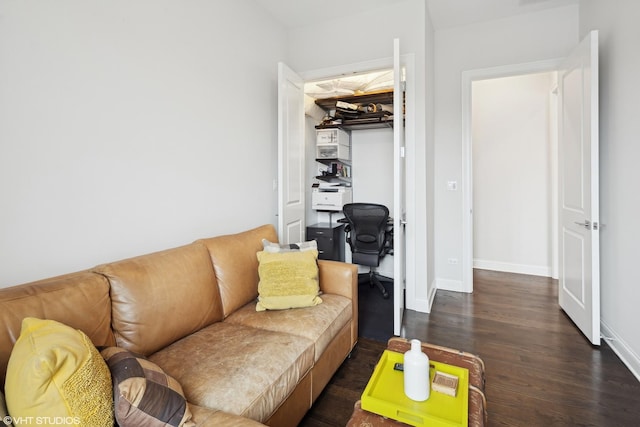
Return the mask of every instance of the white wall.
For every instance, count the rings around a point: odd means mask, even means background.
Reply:
[[[447,191],[447,181],[454,181],[461,185],[463,176],[462,141],[462,114],[461,73],[465,71],[547,60],[564,56],[578,43],[578,6],[568,6],[520,16],[439,31],[435,32],[435,191],[435,274],[439,287],[444,282],[449,289],[462,289],[462,264],[449,264],[448,258],[462,259],[463,189],[459,184],[458,191]]]
[[[427,179],[426,156],[427,150],[426,107],[430,95],[424,91],[427,83],[426,73],[433,65],[424,63],[428,42],[432,38],[431,25],[424,25],[428,15],[423,0],[407,0],[402,2],[395,2],[389,7],[371,10],[363,10],[361,14],[346,16],[336,13],[335,19],[316,25],[298,27],[288,31],[288,57],[292,68],[302,73],[389,58],[393,55],[393,38],[400,38],[402,53],[415,53],[415,74],[413,82],[417,96],[415,110],[417,118],[414,131],[416,144],[408,153],[407,173],[414,176],[411,198],[406,205],[411,216],[407,216],[407,244],[414,247],[413,258],[407,260],[407,281],[416,284],[415,289],[407,287],[407,292],[412,292],[421,309],[428,309],[429,283],[427,279],[427,227],[430,220],[427,216]],[[354,167],[354,176],[358,173]],[[345,39],[340,38],[345,33]]]
[[[191,242],[197,238],[241,230],[265,223],[275,223],[276,196],[271,184],[276,175],[276,62],[285,59],[285,31],[250,0],[213,2],[203,0],[186,2],[165,0],[109,1],[60,0],[55,2],[26,1],[0,1],[0,287],[92,267],[97,264]]]
[[[552,72],[476,81],[472,84],[473,158],[473,243],[474,267],[493,270],[545,276],[551,276],[552,216],[552,189],[555,184],[552,180],[552,167],[555,154],[551,144],[549,111],[551,92],[556,82]]]
[[[640,331],[638,327],[637,313],[640,306],[640,271],[637,266],[638,242],[640,238],[640,229],[636,225],[637,214],[640,209],[640,197],[636,188],[640,180],[640,145],[638,141],[640,130],[637,105],[640,98],[640,86],[637,79],[640,74],[640,58],[638,54],[640,3],[633,0],[617,0],[613,8],[609,1],[581,1],[580,8],[580,36],[584,37],[591,29],[598,29],[600,42],[600,175],[601,263],[601,316],[602,332],[605,337],[613,337],[615,341],[605,339],[627,364],[640,380]]]

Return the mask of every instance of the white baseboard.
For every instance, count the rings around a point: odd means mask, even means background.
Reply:
[[[639,381],[640,381],[640,357],[636,354],[633,351],[612,329],[607,326],[605,322],[601,321],[601,333],[603,340],[607,343]]]
[[[441,279],[436,279],[436,286],[435,288],[449,291],[464,292],[466,291],[463,288],[463,284],[461,280]]]
[[[432,283],[428,297],[428,312],[430,313],[433,305],[436,294],[437,288],[437,284],[435,280]]]
[[[495,261],[476,259],[473,260],[473,268],[488,270],[513,273],[549,277],[551,277],[552,273],[550,266],[542,266],[519,264]]]
[[[431,306],[429,300],[425,299],[415,299],[411,305],[411,306],[407,305],[407,309],[423,313],[429,313],[430,311]]]
[[[430,313],[432,308],[436,293],[437,289],[435,281],[434,281],[429,289],[429,293],[426,299],[422,298],[416,298],[413,303],[413,307],[409,309],[411,309],[419,312],[426,313]]]

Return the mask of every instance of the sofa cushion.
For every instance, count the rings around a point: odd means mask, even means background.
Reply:
[[[5,388],[9,413],[15,418],[43,417],[76,419],[79,425],[113,427],[113,405],[110,372],[105,362],[93,344],[84,333],[56,321],[31,318],[24,318],[21,335],[16,342],[9,360]]]
[[[13,346],[21,331],[23,318],[28,317],[56,320],[73,328],[82,330],[96,346],[114,345],[115,341],[111,328],[111,306],[108,281],[102,276],[88,272],[79,272],[3,289],[0,293],[0,384],[4,384],[6,368]]]
[[[149,359],[179,381],[189,402],[201,406],[247,417],[260,422],[267,420],[311,368],[313,364],[313,344],[310,340],[294,335],[220,322],[209,326],[151,355]]]
[[[222,319],[222,306],[216,281],[208,251],[201,243],[188,245],[96,267],[95,271],[107,277],[111,285],[112,317],[113,328],[118,346],[139,354],[148,355],[204,327]]]
[[[108,365],[113,379],[113,395],[115,418],[120,427],[136,427],[146,425],[189,427],[196,426],[192,420],[192,416],[180,385],[177,381],[165,373],[155,364],[122,348],[110,347],[100,351]]]
[[[225,317],[249,302],[255,300],[258,295],[258,261],[255,254],[263,249],[262,238],[273,242],[277,241],[277,235],[272,225],[265,225],[244,232],[199,240],[206,246],[209,251],[218,283]]]
[[[322,299],[318,296],[319,292],[319,279],[317,261],[318,250],[274,253],[262,251],[257,253],[259,264],[259,283],[258,288],[259,296],[256,311],[288,309],[313,306],[321,303]]]
[[[323,294],[323,303],[310,308],[290,310],[266,311],[256,312],[253,303],[249,303],[226,318],[224,322],[297,335],[310,340],[314,342],[314,357],[316,362],[320,357],[326,348],[344,326],[352,320],[352,307],[351,300],[343,296],[328,294]]]

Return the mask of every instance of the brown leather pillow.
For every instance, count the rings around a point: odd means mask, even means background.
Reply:
[[[160,367],[141,356],[136,355],[124,349],[116,347],[108,347],[101,352],[110,369],[113,383],[115,418],[120,427],[151,425],[158,425],[162,423],[168,426],[190,427],[195,425],[181,386],[175,379],[165,373]]]

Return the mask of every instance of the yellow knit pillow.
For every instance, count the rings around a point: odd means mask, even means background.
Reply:
[[[259,264],[259,282],[258,289],[259,295],[256,307],[257,311],[286,309],[290,308],[307,307],[319,304],[323,301],[318,295],[319,289],[317,258],[318,254],[317,250],[310,250],[301,252],[291,252],[271,253],[263,251],[257,253]]]
[[[25,318],[22,323],[21,333],[13,348],[8,364],[5,385],[6,402],[9,412],[14,419],[29,419],[38,420],[45,424],[53,425],[63,421],[79,425],[112,427],[114,422],[113,413],[113,398],[110,372],[104,360],[88,337],[81,331],[52,320],[44,320],[33,318]]]

